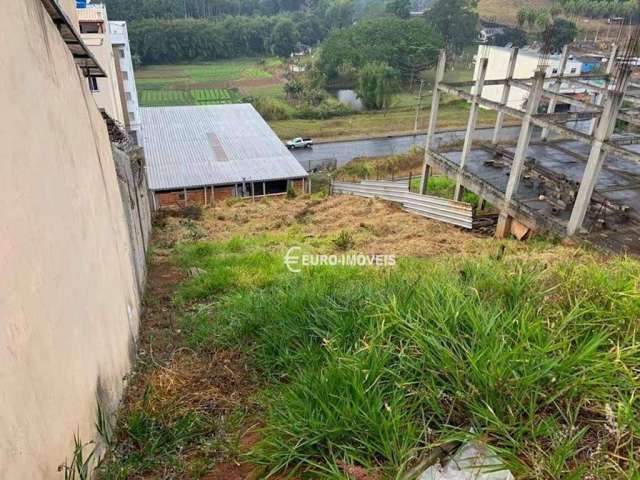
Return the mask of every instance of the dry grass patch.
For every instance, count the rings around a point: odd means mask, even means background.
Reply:
[[[168,246],[192,240],[194,227],[201,231],[202,239],[219,242],[229,240],[235,237],[245,238],[261,234],[288,236],[293,242],[301,240],[314,244],[326,254],[331,247],[330,239],[344,231],[348,232],[354,239],[354,250],[369,254],[380,253],[422,257],[462,252],[471,253],[480,249],[487,238],[455,227],[404,212],[396,205],[385,201],[346,196],[324,198],[305,197],[289,200],[282,198],[257,201],[244,200],[205,209],[201,221],[171,217],[167,218],[165,227],[160,234],[160,243]],[[283,245],[274,241],[273,249],[280,250]]]

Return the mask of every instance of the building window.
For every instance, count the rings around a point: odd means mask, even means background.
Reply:
[[[97,77],[89,76],[88,79],[89,88],[91,92],[99,92],[98,83]]]
[[[572,67],[571,69],[571,73],[574,74],[577,72],[577,68],[576,67]]]
[[[125,92],[125,94],[127,101],[132,101],[132,96],[130,92]]]
[[[128,115],[130,122],[135,122],[135,114],[133,112],[129,112]]]
[[[103,26],[103,22],[80,22],[80,32],[84,34],[93,34],[104,33]]]
[[[122,71],[123,80],[128,80],[128,72],[126,71]]]
[[[124,49],[118,49],[120,58],[125,58],[125,53]]]

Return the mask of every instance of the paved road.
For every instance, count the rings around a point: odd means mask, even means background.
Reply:
[[[292,151],[295,156],[305,168],[309,167],[330,159],[336,159],[339,166],[343,165],[354,158],[366,156],[371,157],[405,153],[414,145],[424,146],[426,135],[409,136],[343,141],[316,144],[312,149]],[[436,135],[436,145],[456,142],[464,140],[465,130],[445,132]],[[504,127],[502,133],[502,139],[507,140],[517,139],[520,127]],[[491,140],[493,129],[478,129],[475,134],[475,139],[482,140]]]

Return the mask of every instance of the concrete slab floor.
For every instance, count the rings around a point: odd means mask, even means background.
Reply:
[[[611,202],[628,206],[630,210],[629,214],[632,218],[626,221],[620,215],[600,213],[591,209],[583,226],[587,232],[587,239],[617,250],[624,250],[640,254],[640,164],[621,158],[609,155],[605,161],[595,190]],[[586,157],[589,155],[589,146],[575,141],[553,141],[548,144],[538,143],[534,140],[528,151],[528,158],[535,159],[535,164],[565,177],[572,182],[580,182],[587,162],[578,156]],[[539,199],[545,188],[536,178],[528,178],[526,171],[514,197],[514,202],[525,205],[536,214],[555,224],[557,231],[563,231],[571,214],[572,204],[565,209],[555,208],[549,201]],[[484,164],[494,158],[490,151],[475,148],[470,152],[466,169],[482,181],[504,193],[510,169],[509,163],[501,168]],[[459,165],[462,152],[455,151],[442,153],[446,158]],[[596,223],[596,218],[605,216],[606,225],[604,229]],[[640,145],[636,144],[624,147],[640,153]],[[507,146],[503,148],[513,154],[515,147]]]

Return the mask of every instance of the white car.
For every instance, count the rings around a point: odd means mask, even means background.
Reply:
[[[311,148],[313,144],[313,142],[311,138],[306,138],[298,137],[293,139],[286,142],[286,144],[287,148],[291,149],[306,148]]]

